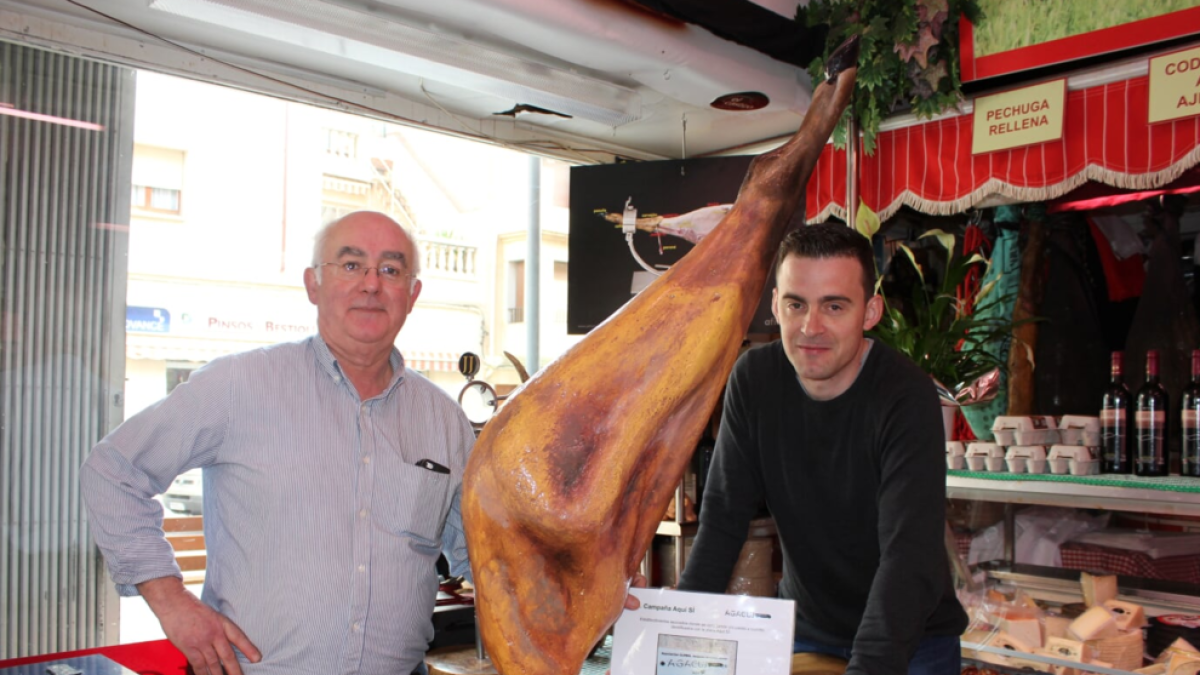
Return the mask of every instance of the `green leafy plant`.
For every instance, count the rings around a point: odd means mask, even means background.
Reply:
[[[863,135],[864,150],[873,156],[876,136],[883,118],[908,107],[917,115],[926,118],[956,105],[962,100],[959,60],[959,16],[965,16],[975,24],[984,18],[977,0],[812,0],[809,4],[798,8],[797,19],[811,26],[830,25],[823,56],[812,61],[808,69],[815,82],[823,77],[824,63],[834,48],[853,35],[861,35],[861,52],[854,99],[849,108]],[[833,133],[837,148],[845,147],[847,128],[844,119]]]
[[[956,296],[956,291],[972,268],[979,267],[984,277],[991,261],[976,253],[968,257],[956,252],[954,234],[935,229],[922,234],[920,239],[934,237],[946,255],[945,269],[937,286],[932,289],[927,283],[925,272],[910,247],[901,243],[898,249],[906,255],[897,257],[892,264],[912,264],[920,282],[913,285],[910,297],[899,303],[885,297],[883,318],[869,334],[903,353],[935,380],[952,389],[997,367],[1004,369],[1007,363],[996,355],[1003,352],[996,345],[1011,338],[1013,329],[1026,322],[1015,322],[1008,318],[987,316],[989,307],[1012,301],[1011,297],[994,291],[999,278],[986,283],[972,299],[973,312],[968,314],[966,303]],[[863,205],[860,209],[856,224],[858,231],[871,239],[879,230],[878,217]]]

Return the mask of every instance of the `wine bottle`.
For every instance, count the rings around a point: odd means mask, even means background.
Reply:
[[[1123,352],[1116,351],[1111,354],[1111,382],[1103,394],[1100,413],[1101,433],[1101,470],[1105,473],[1132,474],[1130,425],[1133,417],[1131,412],[1132,396],[1123,379]]]
[[[1168,395],[1165,389],[1159,382],[1159,350],[1148,350],[1146,357],[1146,381],[1137,393],[1135,405],[1136,449],[1134,470],[1136,474],[1142,476],[1162,476],[1167,474],[1166,441],[1168,434]]]
[[[1191,380],[1182,393],[1181,410],[1182,449],[1181,458],[1181,472],[1183,476],[1200,477],[1200,349],[1194,349],[1191,354]]]

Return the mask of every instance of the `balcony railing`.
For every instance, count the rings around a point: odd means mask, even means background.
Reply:
[[[473,278],[476,274],[477,247],[432,240],[422,240],[420,244],[422,261],[422,274],[433,274],[443,276],[451,276],[463,278]]]

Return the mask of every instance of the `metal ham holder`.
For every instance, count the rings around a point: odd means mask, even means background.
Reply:
[[[477,436],[485,424],[497,411],[509,395],[499,395],[491,384],[482,379],[475,379],[481,368],[481,358],[472,352],[465,352],[460,357],[457,368],[467,381],[460,391],[457,400]],[[474,629],[475,637],[475,664],[460,664],[470,668],[469,672],[481,675],[497,672],[490,665],[477,622]],[[508,352],[504,352],[505,357],[510,361],[517,371],[523,384],[529,379],[529,374],[519,359]]]

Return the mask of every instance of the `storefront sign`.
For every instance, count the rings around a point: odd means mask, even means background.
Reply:
[[[140,333],[170,333],[170,313],[167,309],[152,307],[127,306],[126,315],[126,331]]]
[[[1200,47],[1149,59],[1149,110],[1148,121],[1152,123],[1182,118],[1200,114]]]
[[[232,314],[202,313],[191,311],[181,312],[176,332],[180,332],[195,335],[220,334],[276,341],[296,339],[316,333],[316,323],[289,318],[265,318],[244,313],[236,315]]]
[[[1121,51],[1195,34],[1200,30],[1200,0],[1183,0],[1168,2],[1154,2],[1150,0],[1112,0],[1102,3],[1091,0],[1058,0],[1054,2],[1002,0],[978,0],[985,20],[975,27],[965,17],[960,20],[961,81],[969,82]]]
[[[976,98],[974,108],[974,128],[972,154],[980,154],[1055,140],[1062,138],[1066,85],[1065,78],[1054,81],[988,96]]]

